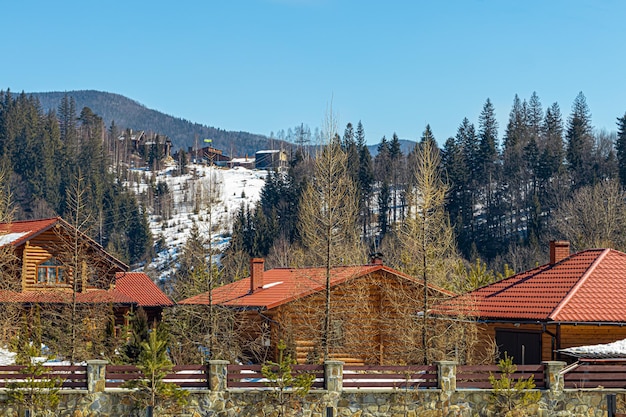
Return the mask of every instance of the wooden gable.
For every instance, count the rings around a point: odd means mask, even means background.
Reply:
[[[115,273],[126,271],[127,267],[123,263],[106,253],[102,247],[82,233],[74,233],[74,229],[66,222],[59,218],[52,222],[48,222],[42,225],[42,221],[22,222],[16,222],[15,229],[29,229],[24,238],[11,242],[17,260],[18,268],[8,274],[15,275],[13,281],[22,285],[12,285],[16,290],[27,291],[46,289],[71,290],[74,282],[74,277],[79,277],[78,288],[81,292],[90,289],[108,289],[115,281]],[[11,230],[12,225],[6,226]]]

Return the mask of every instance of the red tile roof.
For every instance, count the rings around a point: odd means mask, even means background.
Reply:
[[[174,304],[158,287],[145,273],[129,272],[131,273],[116,273],[116,278],[115,291],[123,294],[134,300],[140,306],[146,307],[157,306],[170,306]]]
[[[213,290],[213,304],[218,304],[235,307],[253,307],[270,309],[317,292],[323,291],[325,287],[325,268],[277,268],[264,271],[263,278],[263,287],[251,293],[250,288],[250,277],[223,286]],[[382,271],[409,280],[417,282],[421,281],[383,265],[362,265],[358,266],[334,267],[331,271],[331,286],[335,286],[351,279],[359,278],[378,271]],[[208,304],[208,293],[204,293],[179,302],[179,304]],[[450,296],[455,295],[445,290],[430,286],[434,290]]]
[[[439,304],[433,311],[440,314],[464,314],[485,319],[502,319],[565,322],[626,322],[626,254],[612,249],[590,249],[572,255],[555,264],[547,264],[513,276],[463,295],[458,296]]]
[[[3,245],[9,243],[14,246],[18,246],[37,235],[49,229],[60,220],[57,216],[53,218],[23,221],[18,221],[7,223],[0,223],[0,236],[7,235],[16,235],[7,242],[3,242]]]
[[[0,223],[0,246],[10,244],[16,247],[21,245],[40,234],[48,230],[58,224],[68,230],[74,230],[72,226],[60,217],[53,217],[53,218],[33,220],[17,221],[6,223]],[[128,266],[108,253],[97,242],[85,235],[92,246],[102,253],[121,270],[127,270]]]

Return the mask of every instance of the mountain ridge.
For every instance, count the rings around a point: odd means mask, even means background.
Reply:
[[[74,90],[70,91],[33,92],[25,93],[38,99],[44,111],[57,110],[64,96],[73,97],[76,104],[77,116],[84,107],[88,107],[95,113],[101,117],[108,129],[113,121],[119,129],[143,130],[167,135],[172,142],[174,151],[181,149],[186,150],[190,147],[194,146],[197,139],[199,146],[204,146],[202,142],[204,138],[212,138],[214,147],[221,149],[230,156],[237,156],[252,155],[258,150],[267,148],[269,140],[266,136],[242,131],[229,131],[196,123],[149,108],[137,101],[119,94],[93,90]]]

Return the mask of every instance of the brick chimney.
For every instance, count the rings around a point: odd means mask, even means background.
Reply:
[[[554,241],[550,241],[550,264],[555,264],[566,258],[570,256],[570,245],[569,241],[558,240]]]
[[[383,254],[380,252],[377,252],[370,254],[370,264],[377,265],[382,265],[383,263]]]
[[[263,276],[264,274],[264,258],[251,258],[250,263],[250,293],[252,293],[259,289],[263,288],[264,282]]]

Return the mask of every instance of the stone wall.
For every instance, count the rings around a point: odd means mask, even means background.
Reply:
[[[295,401],[288,407],[290,415],[298,417],[383,417],[466,417],[487,416],[500,417],[487,410],[491,390],[460,390],[448,397],[439,390],[395,391],[369,391],[347,390],[341,393],[319,392],[311,393],[302,400]],[[278,408],[269,398],[267,392],[243,390],[218,392],[197,392],[192,394],[185,409],[167,413],[154,412],[154,416],[207,417],[259,417],[278,416]],[[42,416],[77,417],[120,416],[141,417],[146,415],[128,393],[122,390],[97,393],[63,393],[59,408],[53,412],[37,414]],[[548,391],[542,391],[542,401],[530,415],[542,417],[607,417],[606,392],[594,390],[566,390],[556,397]],[[0,411],[0,417],[18,417],[18,409],[4,405]],[[617,393],[618,404],[624,401],[626,393]],[[0,402],[5,397],[0,393]],[[328,415],[328,406],[332,411]]]
[[[295,396],[286,403],[287,415],[299,417],[500,417],[490,410],[491,389],[457,389],[455,364],[450,362],[439,363],[438,389],[395,390],[345,389],[342,384],[342,364],[337,362],[329,362],[325,372],[327,381],[325,390],[312,390],[303,399]],[[226,362],[215,361],[211,365],[210,389],[191,392],[186,408],[165,413],[156,409],[153,416],[206,417],[279,417],[279,407],[270,390],[230,389],[226,386]],[[133,398],[132,391],[125,389],[105,389],[103,363],[93,361],[88,368],[88,390],[61,391],[61,402],[57,410],[35,414],[39,416],[84,417],[108,416],[115,417],[144,417],[146,413]],[[563,389],[563,381],[559,371],[563,363],[546,363],[546,389],[541,390],[541,400],[529,412],[511,416],[566,417],[607,417],[607,394],[614,393],[617,399],[617,411],[625,412],[626,390],[611,391],[599,389]],[[6,404],[6,393],[0,392],[0,417],[14,417],[23,415],[20,410]]]

